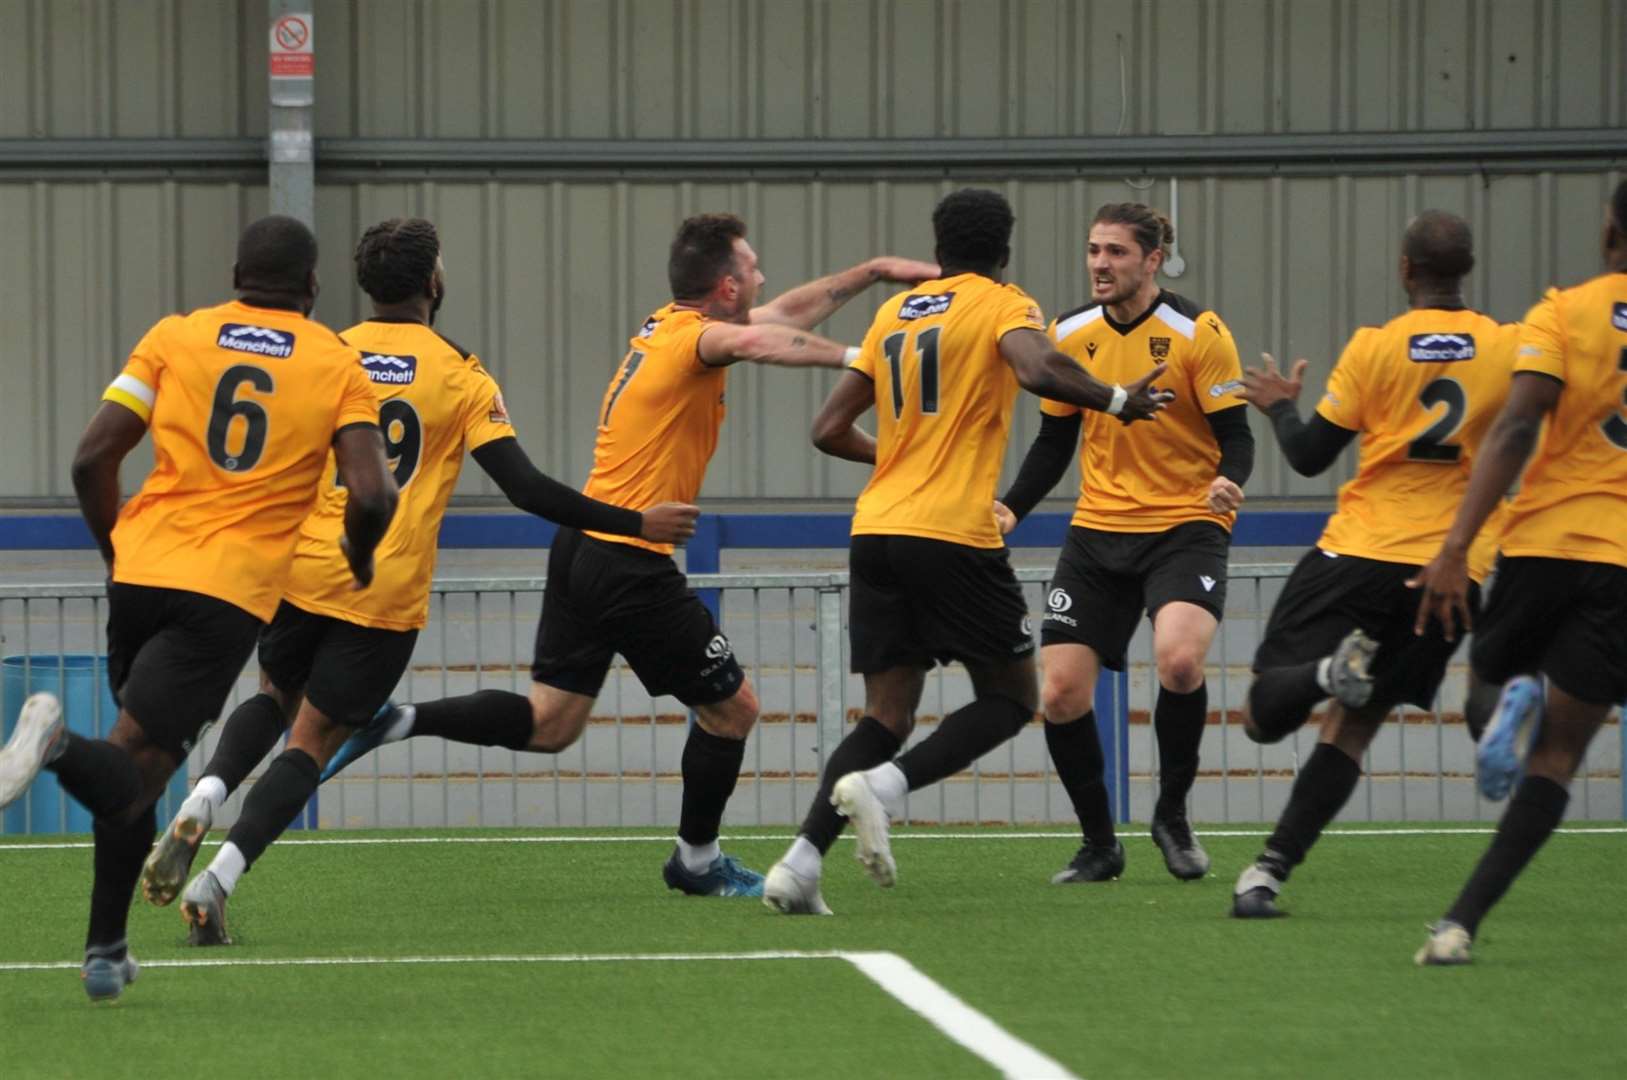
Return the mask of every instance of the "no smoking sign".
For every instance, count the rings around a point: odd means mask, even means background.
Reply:
[[[312,19],[309,13],[280,15],[271,25],[269,58],[270,74],[272,78],[311,78],[314,74],[314,57],[312,37]]]

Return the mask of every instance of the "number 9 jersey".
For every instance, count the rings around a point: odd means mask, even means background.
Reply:
[[[150,425],[156,464],[135,496],[122,508],[113,532],[114,582],[185,590],[215,597],[268,621],[281,598],[300,523],[311,509],[334,436],[344,426],[377,423],[378,403],[356,353],[329,328],[294,311],[254,307],[235,301],[160,320],[138,343],[123,370],[102,397],[130,409]]]
[[[426,624],[441,521],[468,452],[515,434],[498,386],[476,358],[423,323],[373,319],[344,330],[341,337],[362,350],[361,367],[377,394],[386,454],[401,494],[397,512],[375,553],[375,579],[369,588],[358,591],[339,545],[347,497],[330,461],[317,507],[302,525],[285,598],[297,608],[357,625],[398,631],[422,628]]]

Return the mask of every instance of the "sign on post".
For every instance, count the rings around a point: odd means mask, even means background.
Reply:
[[[269,45],[269,68],[272,104],[292,106],[312,104],[313,97],[314,61],[314,22],[310,12],[290,12],[273,16],[271,23]]]

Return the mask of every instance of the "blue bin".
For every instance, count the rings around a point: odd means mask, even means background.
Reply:
[[[24,702],[31,694],[44,691],[56,695],[62,703],[67,729],[89,738],[104,737],[116,723],[118,711],[108,687],[105,657],[70,653],[66,655],[8,656],[0,659],[0,729],[8,739]],[[90,813],[60,787],[53,772],[42,770],[25,797],[3,810],[3,833],[12,834],[89,833],[94,825]],[[157,808],[160,821],[167,821],[188,793],[185,765],[173,777]]]

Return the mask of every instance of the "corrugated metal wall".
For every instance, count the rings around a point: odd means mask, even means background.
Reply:
[[[318,136],[471,137],[863,137],[1446,129],[1627,125],[1627,1],[1473,2],[1466,0],[1163,0],[1141,3],[718,0],[714,2],[335,2],[317,2]],[[355,183],[319,186],[317,212],[327,285],[317,315],[342,327],[364,310],[348,278],[348,252],[360,229],[387,215],[421,213],[441,225],[450,282],[441,328],[486,359],[503,381],[524,441],[549,472],[580,482],[591,459],[591,416],[631,329],[664,298],[665,246],[685,213],[727,207],[747,216],[773,290],[883,251],[930,254],[929,210],[947,182],[808,180],[681,184],[633,181]],[[1318,380],[1354,326],[1387,318],[1403,301],[1394,277],[1396,238],[1409,215],[1431,205],[1466,213],[1480,241],[1470,301],[1515,319],[1546,285],[1595,272],[1602,201],[1619,174],[1182,178],[1179,199],[1180,246],[1190,268],[1169,287],[1214,306],[1231,325],[1247,361],[1263,350],[1310,357]],[[101,390],[138,336],[160,314],[222,299],[237,228],[266,209],[266,189],[238,183],[115,180],[0,184],[0,497],[67,495],[70,451]],[[263,133],[264,3],[0,0],[0,136],[191,136]],[[850,496],[862,471],[814,454],[799,437],[832,379],[823,374],[741,369],[731,376],[731,415],[704,494],[716,498]],[[1020,215],[1013,275],[1051,312],[1081,301],[1083,228],[1098,203],[1135,198],[1170,207],[1168,181],[1139,192],[1123,181],[997,178]],[[1294,478],[1265,439],[1252,495],[1326,495],[1340,477]],[[856,341],[881,291],[860,298],[826,327],[833,336]],[[1037,423],[1030,402],[1022,404],[1008,472]]]

